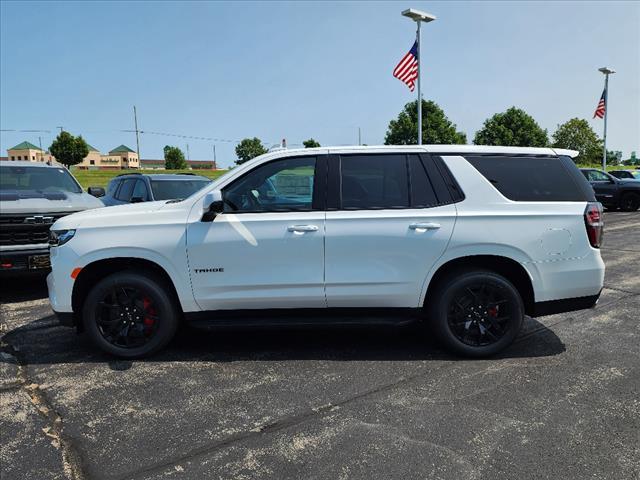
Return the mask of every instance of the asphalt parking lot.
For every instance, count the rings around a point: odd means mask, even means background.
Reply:
[[[640,213],[607,213],[603,254],[607,267],[605,290],[598,306],[591,310],[528,320],[519,340],[498,358],[478,361],[456,359],[410,329],[207,333],[184,330],[167,350],[147,361],[119,361],[101,354],[73,330],[57,326],[47,301],[43,279],[1,280],[0,319],[3,337],[0,364],[0,458],[2,479],[91,479],[230,478],[325,479],[415,478],[444,479],[583,478],[639,479],[640,467]]]

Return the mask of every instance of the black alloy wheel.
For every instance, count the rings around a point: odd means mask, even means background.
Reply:
[[[83,306],[83,323],[86,331],[96,345],[106,352],[124,358],[137,358],[149,355],[161,349],[173,338],[178,326],[180,314],[172,287],[163,279],[155,275],[138,273],[131,271],[121,271],[108,276],[94,286],[89,292]]]
[[[441,280],[426,300],[427,319],[435,334],[448,349],[457,354],[472,357],[484,357],[492,355],[506,348],[518,336],[524,317],[524,305],[519,292],[510,281],[497,273],[483,270],[453,272]]]

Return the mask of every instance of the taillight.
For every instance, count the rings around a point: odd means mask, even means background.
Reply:
[[[591,202],[587,204],[584,215],[588,239],[592,247],[599,248],[602,244],[604,231],[603,208],[601,204],[597,202]]]

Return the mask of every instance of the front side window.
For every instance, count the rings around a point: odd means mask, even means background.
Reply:
[[[123,181],[121,187],[118,192],[116,198],[121,201],[129,202],[132,196],[133,189],[137,180],[129,178],[124,180]]]
[[[0,167],[0,188],[3,190],[15,190],[26,191],[49,192],[62,191],[76,193],[83,191],[68,171],[64,168],[32,167],[25,167],[3,166]]]
[[[147,188],[143,180],[137,180],[132,195],[132,199],[136,198],[142,201],[148,201],[149,199],[148,195]]]
[[[342,156],[340,177],[342,205],[342,209],[374,209],[397,208],[409,208],[409,201],[408,180],[406,155],[371,155],[364,155]]]
[[[225,205],[225,211],[230,213],[307,211],[312,209],[316,160],[315,157],[296,157],[273,161],[257,167],[227,187],[223,191],[223,198]]]
[[[113,179],[108,185],[106,193],[107,196],[114,196],[118,186],[120,184],[121,180],[117,179]]]
[[[603,172],[595,170],[589,170],[588,173],[588,180],[590,181],[601,182],[608,182],[611,180],[610,179],[607,174]]]

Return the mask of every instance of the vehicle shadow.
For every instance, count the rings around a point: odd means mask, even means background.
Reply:
[[[11,303],[28,301],[46,298],[48,295],[46,281],[47,272],[27,273],[12,274],[4,272],[0,277],[0,303]]]
[[[427,333],[416,326],[396,327],[322,328],[318,327],[301,329],[286,328],[250,330],[199,330],[187,327],[182,328],[168,347],[150,358],[130,361],[120,360],[99,351],[91,343],[86,335],[77,335],[74,329],[58,326],[54,316],[49,316],[14,329],[4,335],[3,340],[13,352],[17,352],[20,361],[25,364],[40,365],[63,363],[108,363],[113,370],[125,370],[137,362],[214,362],[257,361],[261,362],[295,360],[341,361],[388,361],[465,360],[448,353]],[[536,320],[527,317],[522,333],[509,348],[493,358],[501,359],[542,357],[557,355],[565,351],[565,346],[555,333]]]

